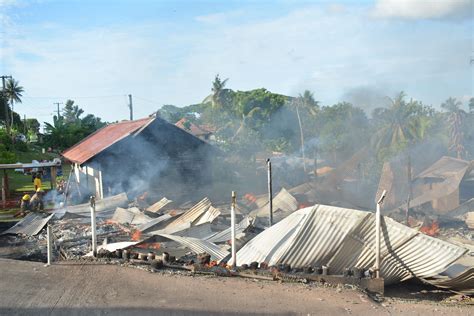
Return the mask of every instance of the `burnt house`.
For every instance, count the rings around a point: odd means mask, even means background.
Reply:
[[[99,198],[123,192],[127,193],[131,197],[147,192],[151,195],[172,197],[178,195],[192,192],[205,187],[211,183],[211,166],[215,150],[211,145],[174,125],[156,116],[151,116],[140,120],[124,121],[108,125],[92,134],[77,144],[62,153],[63,157],[73,163],[73,180],[78,184],[72,187],[77,188],[81,196],[89,194],[94,194]]]

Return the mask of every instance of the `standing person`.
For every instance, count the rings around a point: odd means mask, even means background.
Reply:
[[[36,190],[41,189],[42,185],[41,177],[39,173],[38,173],[35,178],[34,181],[35,191],[38,192],[38,191]]]
[[[31,209],[33,211],[42,211],[44,210],[44,206],[43,195],[44,191],[40,188],[37,189],[35,194],[33,196],[30,201]]]

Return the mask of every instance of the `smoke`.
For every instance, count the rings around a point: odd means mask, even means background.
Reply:
[[[387,96],[394,95],[394,92],[386,88],[379,87],[373,86],[362,86],[360,87],[353,88],[347,91],[342,95],[342,99],[356,106],[361,108],[370,116],[372,112],[375,108],[386,107],[390,106],[390,101]]]

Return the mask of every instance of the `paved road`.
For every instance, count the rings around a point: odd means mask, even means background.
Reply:
[[[169,314],[174,315],[203,314],[262,314],[266,313],[279,314],[358,315],[384,315],[397,314],[426,315],[430,313],[439,313],[457,315],[474,315],[474,308],[465,307],[449,307],[430,304],[393,303],[381,305],[373,302],[366,296],[356,290],[312,287],[299,284],[281,284],[273,282],[234,278],[196,277],[177,275],[168,275],[112,265],[59,264],[47,268],[38,263],[0,259],[0,315],[128,315]]]

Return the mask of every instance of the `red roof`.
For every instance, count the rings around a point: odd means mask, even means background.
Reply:
[[[113,144],[133,133],[145,126],[154,120],[154,117],[147,117],[147,118],[131,121],[125,121],[108,125],[90,135],[72,147],[64,151],[62,154],[65,158],[73,162],[81,164],[87,161]]]
[[[185,118],[181,118],[176,124],[175,122],[175,126],[176,126],[186,131],[187,131],[196,136],[206,135],[211,133],[211,132],[206,130],[199,126],[191,122]],[[188,128],[186,128],[186,123],[190,123],[189,124]]]

